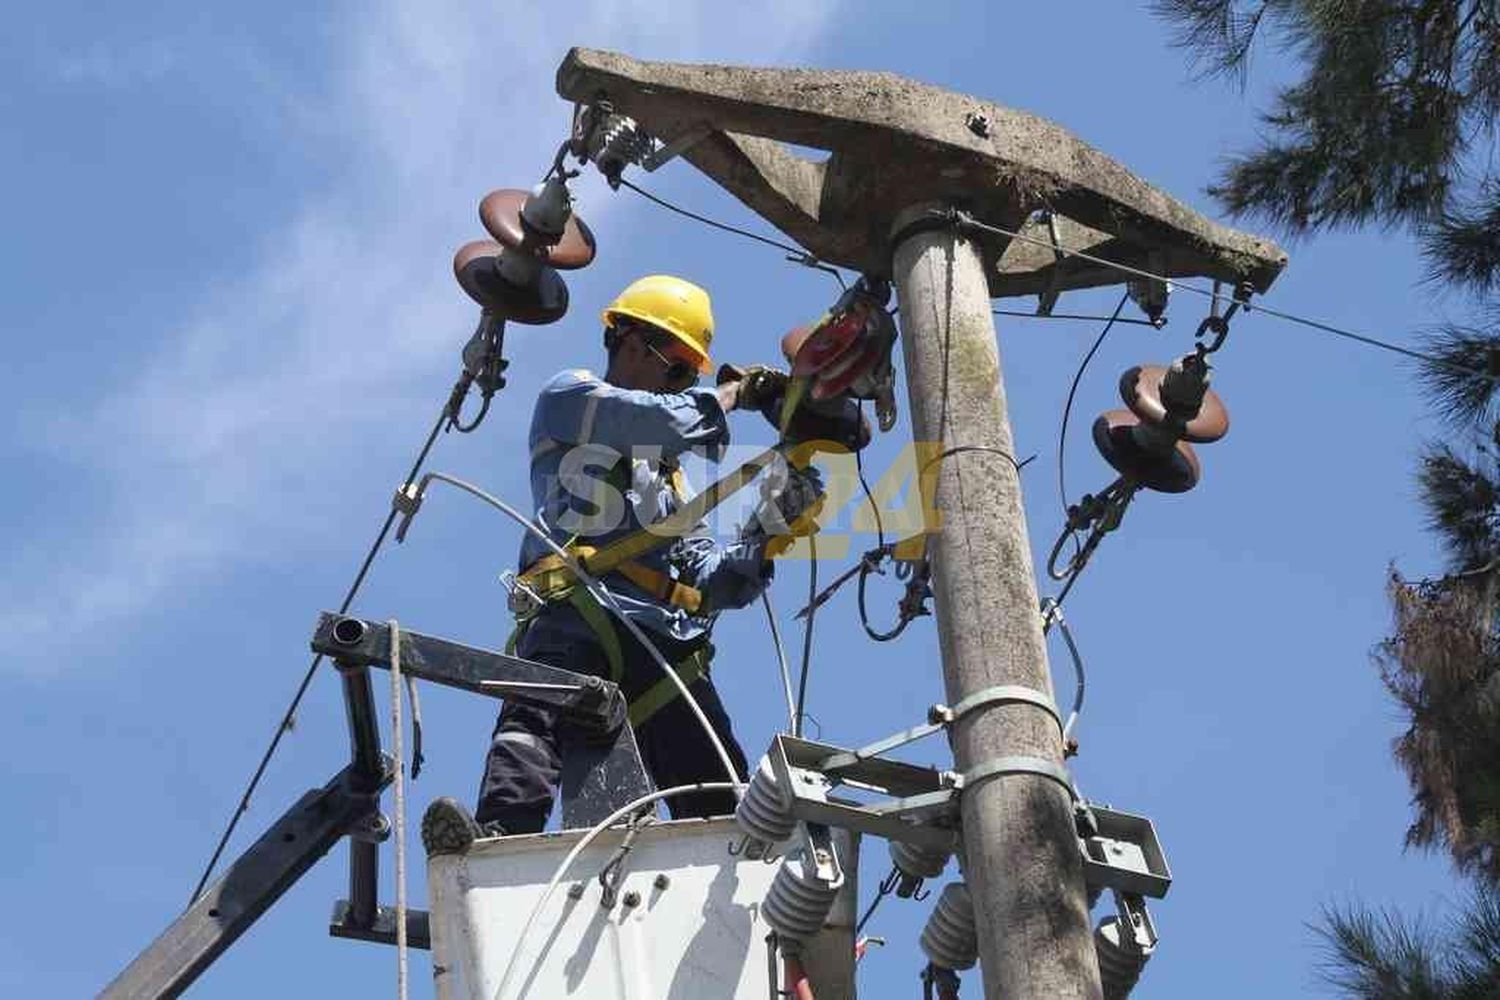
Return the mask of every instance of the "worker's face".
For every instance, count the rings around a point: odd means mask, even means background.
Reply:
[[[612,380],[621,387],[655,392],[681,392],[697,383],[699,373],[694,360],[677,339],[667,332],[646,324],[631,323],[620,326],[621,339],[619,348],[611,366]]]

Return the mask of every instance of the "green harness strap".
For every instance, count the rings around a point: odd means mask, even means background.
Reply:
[[[664,676],[659,681],[629,704],[629,721],[633,728],[637,728],[674,699],[681,695],[677,687],[670,678]],[[685,687],[706,675],[710,655],[709,646],[705,646],[672,666]]]

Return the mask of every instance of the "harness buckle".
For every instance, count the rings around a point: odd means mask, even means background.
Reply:
[[[546,604],[545,600],[512,570],[506,570],[500,574],[500,582],[506,589],[508,594],[507,603],[508,609],[514,614],[518,621],[528,621],[536,616]]]

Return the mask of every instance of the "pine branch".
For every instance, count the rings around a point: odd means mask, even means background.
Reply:
[[[1424,394],[1437,413],[1454,429],[1493,437],[1497,415],[1496,394],[1500,386],[1494,376],[1500,375],[1500,330],[1480,329],[1449,324],[1425,335],[1423,350],[1433,360],[1421,363],[1419,378]]]
[[[1423,250],[1429,264],[1429,280],[1460,286],[1480,295],[1493,291],[1500,282],[1500,181],[1486,176],[1473,203],[1449,212],[1423,236]]]

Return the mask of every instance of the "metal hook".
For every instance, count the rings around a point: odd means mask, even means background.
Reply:
[[[920,902],[930,897],[931,893],[931,889],[925,889],[919,888],[923,885],[924,880],[919,879],[917,883],[919,887],[913,893],[912,897],[915,901]]]
[[[737,857],[745,853],[750,837],[744,834],[737,843],[734,840],[727,843],[727,853],[731,856]]]

